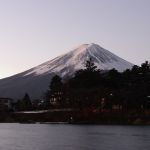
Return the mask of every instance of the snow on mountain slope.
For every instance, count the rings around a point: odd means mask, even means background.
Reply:
[[[51,78],[56,74],[58,74],[63,77],[66,77],[74,74],[74,72],[80,69],[83,69],[85,65],[86,60],[90,59],[91,57],[97,67],[102,70],[108,70],[114,68],[121,72],[127,69],[129,69],[134,65],[117,56],[105,49],[96,44],[83,44],[77,48],[65,54],[54,59],[44,63],[38,66],[26,71],[8,78],[2,79],[0,81],[0,97],[7,97],[16,98],[14,99],[22,98],[26,92],[33,98],[39,98],[43,96],[43,94],[47,89],[49,85]]]
[[[72,74],[77,70],[83,68],[84,68],[85,63],[88,58],[92,58],[92,59],[97,67],[102,70],[109,70],[113,68],[114,68],[121,72],[133,66],[134,65],[130,63],[113,54],[107,50],[104,49],[98,45],[93,43],[91,44],[86,44],[82,45],[74,50],[68,53],[58,57],[52,60],[38,66],[34,68],[30,71],[25,74],[25,76],[32,74],[36,75],[40,75],[45,74],[52,72],[60,74],[62,77],[66,75],[67,74]]]

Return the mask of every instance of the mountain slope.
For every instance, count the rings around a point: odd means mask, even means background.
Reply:
[[[103,48],[96,44],[84,44],[73,50],[65,54],[54,59],[44,63],[38,66],[24,72],[5,79],[0,80],[0,97],[5,96],[5,97],[20,98],[27,92],[31,95],[32,98],[40,98],[46,90],[48,86],[50,81],[54,74],[58,74],[62,77],[69,76],[73,75],[75,71],[84,68],[85,63],[87,59],[92,58],[92,59],[97,67],[102,70],[109,70],[113,68],[114,68],[121,72],[129,68],[129,69],[134,65],[117,56],[107,50],[103,49]]]

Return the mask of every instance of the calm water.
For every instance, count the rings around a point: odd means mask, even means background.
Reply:
[[[150,150],[150,127],[146,126],[111,126],[89,125],[60,125],[30,124],[0,124],[0,150],[117,150]]]

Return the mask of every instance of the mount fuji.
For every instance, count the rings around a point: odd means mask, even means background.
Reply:
[[[0,97],[10,97],[15,99],[22,98],[26,92],[30,94],[31,98],[41,98],[44,93],[48,88],[51,78],[56,74],[60,75],[63,79],[65,77],[72,76],[78,69],[83,69],[86,61],[90,58],[91,58],[97,67],[102,70],[109,70],[114,68],[120,72],[121,72],[127,69],[131,69],[133,65],[133,64],[119,57],[107,50],[103,48],[96,44],[91,43],[93,44],[84,44],[71,51],[52,60],[46,62],[38,66],[26,71],[10,77],[3,79],[0,80]]]

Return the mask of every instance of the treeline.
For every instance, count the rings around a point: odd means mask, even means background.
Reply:
[[[80,109],[89,108],[95,108],[101,110],[108,110],[117,109],[123,111],[135,110],[136,112],[140,112],[144,110],[150,110],[150,63],[147,61],[140,66],[135,66],[134,65],[132,69],[128,69],[123,72],[119,72],[114,69],[108,71],[98,70],[91,58],[85,63],[85,69],[78,70],[74,75],[74,76],[64,80],[59,76],[57,75],[52,78],[51,82],[47,91],[44,96],[44,100],[31,100],[28,94],[25,94],[22,100],[19,100],[15,105],[15,109],[18,111],[34,110],[60,108],[76,108]]]
[[[132,70],[127,69],[126,71],[122,72],[118,72],[117,70],[113,69],[109,71],[103,71],[98,69],[90,58],[85,65],[85,69],[79,70],[76,72],[74,76],[67,80],[63,81],[61,77],[57,75],[53,77],[49,89],[46,93],[45,100],[48,108],[91,108],[96,108],[110,110],[115,106],[123,111],[134,110],[139,111],[145,110],[150,108],[150,63],[147,61],[140,66],[133,66]]]

